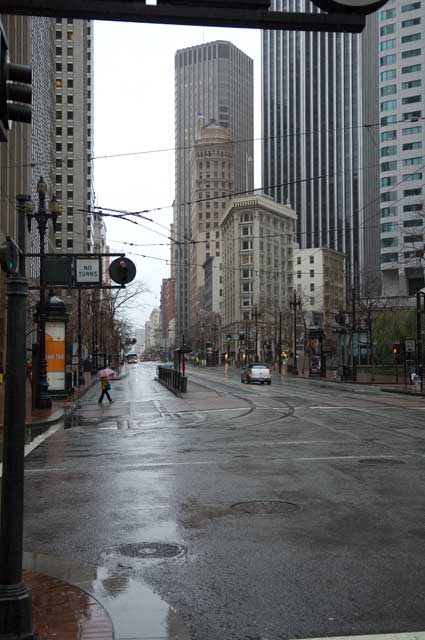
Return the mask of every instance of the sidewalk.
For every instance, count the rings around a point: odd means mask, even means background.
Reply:
[[[113,626],[108,614],[96,599],[84,591],[70,584],[56,578],[30,571],[24,571],[23,580],[32,595],[33,621],[35,637],[45,640],[113,640],[114,636]]]

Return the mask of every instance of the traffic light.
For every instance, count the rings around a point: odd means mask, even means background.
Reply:
[[[372,13],[384,5],[388,0],[312,0],[313,4],[314,4],[323,10],[328,12],[347,13],[354,13],[367,14]]]
[[[398,344],[393,344],[392,349],[392,354],[396,356],[398,356],[400,353],[400,345]]]
[[[232,339],[232,335],[228,334],[226,336],[226,341],[231,341]]]
[[[19,250],[17,246],[13,240],[9,237],[2,234],[0,236],[0,266],[3,271],[10,274],[16,272],[18,268],[19,258]]]
[[[11,126],[11,121],[26,123],[31,123],[32,79],[32,74],[31,67],[27,65],[17,64],[12,64],[9,58],[8,43],[3,29],[0,26],[0,141],[4,142],[7,141],[7,132]]]
[[[112,262],[109,267],[109,274],[112,280],[122,286],[129,283],[135,279],[136,273],[136,266],[132,261],[125,257],[120,257]]]

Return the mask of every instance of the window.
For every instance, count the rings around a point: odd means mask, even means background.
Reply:
[[[402,52],[402,59],[405,59],[421,55],[421,49],[419,48],[415,49],[413,49],[405,51]]]
[[[73,88],[73,86],[74,84],[72,79],[68,79],[67,82],[67,88]]]
[[[416,157],[404,159],[402,162],[403,166],[410,166],[420,164],[422,164],[422,157],[420,156],[421,157]]]
[[[417,141],[415,142],[403,144],[402,149],[403,147],[403,151],[418,149],[421,149],[422,147],[422,143],[421,141]]]
[[[389,35],[395,33],[396,31],[396,25],[395,23],[391,23],[381,27],[380,31],[380,35],[383,36]]]
[[[390,69],[392,70],[387,70],[380,73],[380,77],[381,81],[393,80],[394,79],[397,77],[397,70],[395,69]]]
[[[398,237],[391,237],[387,238],[381,238],[380,244],[381,248],[386,248],[397,247],[399,244]]]
[[[398,223],[385,223],[381,224],[381,233],[392,232],[398,231]]]
[[[302,272],[301,271],[297,271],[297,278],[300,279],[301,279],[302,276]]]
[[[73,135],[73,127],[67,127],[67,136],[68,136],[72,137]]]
[[[401,42],[404,43],[406,43],[419,40],[421,39],[421,33],[416,33],[405,36],[402,36]]]
[[[421,78],[416,80],[404,82],[402,84],[402,89],[410,89],[418,87],[420,87],[422,84]]]
[[[58,152],[62,152],[62,143],[56,143],[56,151]]]
[[[411,19],[410,19],[403,21],[402,22],[402,28],[405,28],[417,25],[421,23],[421,18],[419,17]]]
[[[388,101],[383,101],[381,104],[381,111],[394,110],[397,108],[397,101],[395,100],[386,100]]]
[[[67,98],[67,104],[73,104],[73,97],[72,95],[68,95]]]
[[[62,63],[57,62],[56,65],[56,72],[62,72]]]
[[[67,248],[69,249],[73,248],[73,240],[71,239],[67,239]]]
[[[62,248],[62,240],[57,238],[55,241],[55,247],[58,248]]]
[[[310,292],[314,292],[315,288],[315,284],[314,283],[310,283]]]
[[[387,85],[381,88],[381,97],[382,97],[395,94],[396,92],[397,94],[397,85],[395,84],[390,84],[392,85]]]
[[[397,153],[397,145],[393,145],[391,146],[382,147],[381,150],[381,156],[383,157],[387,156],[394,155]]]
[[[424,222],[424,220],[422,219],[415,219],[413,220],[408,220],[403,223],[404,228],[415,227],[422,227]]]
[[[421,211],[423,207],[422,203],[419,203],[415,204],[403,205],[403,210],[404,212]],[[424,222],[424,220],[421,221]]]
[[[67,223],[67,232],[73,232],[73,223]]]
[[[403,114],[402,118],[404,121],[407,120],[412,120],[414,121],[420,119],[422,114],[421,111],[415,111],[413,112],[407,112]]]
[[[388,50],[390,49],[394,49],[396,46],[396,40],[395,38],[393,39],[389,39],[381,42],[379,46],[381,52],[382,51]]]
[[[310,257],[310,264],[314,264],[314,255],[313,255],[311,256]]]
[[[396,54],[387,54],[389,55],[383,56],[380,59],[380,66],[385,66],[391,64],[396,64]]]
[[[422,127],[420,126],[415,126],[417,127],[413,127],[403,128],[402,133],[404,135],[411,135],[420,134],[422,131]]]
[[[55,82],[55,86],[57,89],[61,89],[62,87],[62,80],[60,79],[56,79]]]
[[[420,102],[422,101],[422,97],[421,95],[418,95],[414,96],[409,96],[405,98],[402,99],[402,105],[409,104]]]
[[[301,263],[301,257],[297,257],[297,265],[300,265]]]
[[[411,181],[422,180],[422,173],[418,172],[416,173],[404,174],[403,177],[403,181]]]
[[[61,46],[57,46],[56,49],[56,54],[57,56],[61,56],[62,54],[62,48]]]
[[[405,236],[404,237],[404,242],[409,243],[423,242],[423,235],[415,234],[417,235]]]
[[[73,143],[67,143],[67,152],[69,153],[73,153]]]
[[[402,67],[402,74],[417,72],[421,71],[421,64],[414,64],[416,65],[411,65],[404,67]]]
[[[67,71],[68,73],[72,73],[73,71],[73,63],[67,63]]]
[[[393,114],[395,115],[387,116],[381,118],[381,126],[386,126],[390,124],[394,124],[397,123],[397,115]]]
[[[380,20],[385,20],[393,18],[397,17],[396,16],[396,10],[395,8],[391,8],[391,9],[384,10],[380,12]]]
[[[403,13],[415,10],[420,8],[421,6],[421,2],[412,2],[414,3],[407,4],[402,6],[401,11]]]
[[[395,176],[389,176],[380,179],[380,184],[381,188],[383,188],[390,187],[395,185],[397,181],[397,177]]]
[[[397,263],[398,261],[398,253],[388,253],[386,254],[382,254],[381,257],[381,263]]]
[[[381,163],[381,171],[396,171],[397,169],[397,161],[386,161],[388,162]]]
[[[397,131],[395,130],[390,130],[392,131],[387,131],[380,134],[380,141],[383,142],[394,140],[398,139],[397,138]]]
[[[389,192],[381,193],[380,200],[381,198],[381,202],[389,202],[397,200],[397,191],[393,191]]]
[[[388,217],[397,216],[397,207],[393,206],[391,207],[385,207],[382,209],[381,210],[381,217]]]
[[[416,188],[412,189],[407,189],[403,191],[403,195],[404,197],[408,197],[422,195],[422,188]]]
[[[311,269],[310,272],[310,277],[314,278],[314,269]]]
[[[62,120],[62,112],[60,111],[56,111],[56,120]]]

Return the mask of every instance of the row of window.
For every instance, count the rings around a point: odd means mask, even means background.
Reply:
[[[421,165],[423,161],[422,155],[418,157],[408,158],[402,160],[402,166],[408,166]],[[397,170],[398,163],[397,159],[392,161],[388,161],[381,164],[381,170],[382,172]],[[382,186],[392,186],[392,182],[391,184],[381,185]],[[388,178],[383,178],[384,181]]]
[[[398,200],[398,195],[397,191],[389,191],[387,192],[381,193],[381,202],[393,202]],[[403,197],[409,197],[422,195],[422,186],[417,188],[407,189],[403,191]]]
[[[380,244],[381,249],[386,248],[391,248],[399,246],[399,240],[398,235],[394,237],[382,238]],[[415,234],[408,236],[404,236],[403,241],[405,243],[412,243],[423,242],[423,234]]]
[[[422,111],[415,111],[409,112],[402,113],[401,120],[397,119],[400,117],[396,114],[388,116],[382,117],[380,122],[381,126],[387,126],[391,124],[395,124],[401,121],[402,122],[410,121],[411,122],[416,122],[422,118]]]
[[[380,35],[383,36],[390,35],[396,33],[397,27],[397,23],[391,23],[386,25],[385,25],[380,28]],[[407,28],[419,25],[421,24],[421,17],[417,17],[403,20],[401,24],[402,28]]]
[[[385,207],[381,209],[381,217],[396,217],[398,214],[398,208],[395,206],[391,206],[389,207]],[[422,203],[415,203],[413,204],[408,204],[403,206],[403,212],[407,213],[411,212],[422,211],[424,207]]]
[[[382,98],[383,97],[396,94],[398,92],[398,88],[397,84],[389,84],[391,85],[386,85],[382,87],[380,93]],[[402,89],[407,90],[420,87],[422,86],[422,79],[414,79],[416,80],[407,81],[402,83]]]
[[[380,78],[381,82],[387,81],[389,80],[393,80],[397,78],[397,69],[393,69],[389,70],[383,71],[380,74]],[[418,63],[417,64],[405,66],[401,69],[402,76],[404,75],[416,72],[420,72],[422,68],[422,64]]]
[[[394,49],[397,47],[397,38],[392,38],[380,42],[379,47],[380,51],[384,51]],[[415,33],[404,36],[401,37],[401,43],[404,44],[411,42],[417,41],[422,39],[420,32]]]
[[[399,230],[399,224],[394,222],[395,223],[384,223],[380,225],[381,229],[381,233],[396,232]],[[422,218],[419,219],[407,220],[403,222],[403,228],[419,227],[423,227],[425,220]]]
[[[381,111],[396,110],[397,108],[397,102],[396,98],[391,100],[382,101],[380,107]],[[402,105],[411,104],[415,103],[422,102],[422,95],[417,95],[415,96],[409,96],[402,99]]]
[[[401,12],[404,13],[420,9],[421,8],[421,4],[420,0],[415,2],[412,2],[401,6]],[[396,17],[396,8],[390,8],[380,12],[380,19],[385,20],[392,19]]]

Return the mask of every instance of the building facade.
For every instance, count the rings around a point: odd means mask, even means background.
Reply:
[[[56,172],[55,176],[56,194],[62,205],[62,214],[54,240],[56,251],[62,253],[89,253],[94,251],[95,220],[91,212],[94,203],[93,170],[92,162],[93,148],[93,22],[58,18],[56,22],[55,36],[56,56]]]
[[[176,297],[175,312],[177,340],[184,334],[190,340],[191,318],[190,280],[190,242],[192,235],[192,213],[191,209],[192,185],[191,163],[193,146],[202,126],[213,123],[229,130],[234,148],[234,191],[239,192],[253,188],[253,63],[251,59],[229,42],[217,41],[177,51],[175,58],[175,100],[176,158],[175,162],[176,192],[174,207],[174,228],[177,241],[186,243],[176,245]],[[219,178],[210,173],[211,186],[210,192],[218,191],[214,184]]]
[[[346,308],[345,256],[337,251],[326,249],[303,249],[294,251],[294,280],[296,287],[297,297],[301,304],[301,314],[307,328],[311,325],[316,325],[323,328],[327,339],[332,339],[332,332],[335,322],[335,315]]]
[[[296,213],[290,206],[277,203],[267,196],[259,195],[242,198],[237,198],[232,201],[221,223],[223,255],[222,265],[223,283],[223,320],[222,333],[227,341],[227,349],[238,354],[244,349],[258,355],[265,351],[265,345],[275,341],[275,335],[279,314],[289,309],[289,296],[293,286],[293,243],[296,221]]]
[[[388,2],[379,13],[380,101],[380,134],[379,143],[381,164],[380,193],[380,256],[383,279],[383,292],[385,296],[412,295],[424,286],[424,187],[425,165],[423,151],[425,144],[425,128],[423,122],[425,51],[423,44],[425,36],[425,6],[423,2],[410,2],[405,0],[398,2]]]
[[[192,181],[191,214],[192,242],[190,248],[190,279],[191,325],[194,330],[206,308],[211,312],[222,313],[222,300],[217,286],[215,292],[212,286],[205,289],[205,262],[212,259],[214,268],[221,263],[220,222],[227,207],[234,188],[234,166],[233,153],[234,149],[228,128],[212,123],[201,128],[193,148],[191,170]],[[215,280],[211,279],[209,283],[213,285]]]
[[[347,254],[353,280],[356,273],[363,280],[378,269],[379,233],[376,203],[379,198],[377,176],[379,162],[376,143],[370,136],[377,135],[377,127],[370,132],[362,125],[378,121],[378,102],[367,95],[368,88],[377,86],[377,17],[372,16],[363,35],[356,34],[278,31],[264,31],[262,38],[263,132],[262,169],[264,190],[278,202],[289,202],[297,212],[297,242],[301,248],[328,247]],[[320,10],[308,0],[272,0],[272,8],[279,11],[297,11],[316,14]],[[372,218],[366,234],[365,222],[368,217]],[[369,178],[373,166],[376,176]]]

